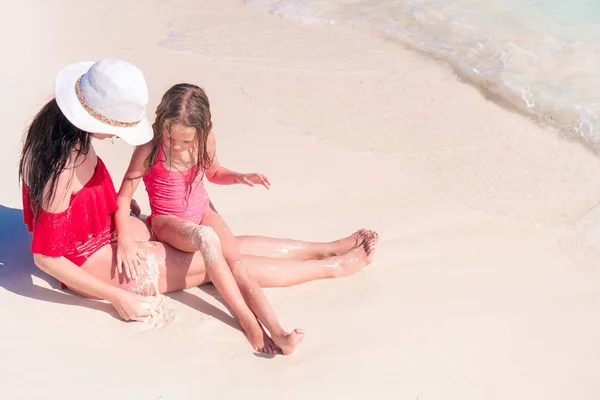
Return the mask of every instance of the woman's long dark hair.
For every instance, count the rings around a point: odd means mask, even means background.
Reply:
[[[212,159],[208,153],[206,144],[208,136],[212,128],[212,124],[209,99],[203,89],[193,84],[181,83],[173,86],[164,94],[157,108],[155,121],[153,125],[154,136],[152,140],[152,150],[145,162],[147,173],[157,161],[159,153],[162,149],[162,137],[163,127],[170,131],[172,124],[181,124],[187,127],[192,127],[196,129],[197,147],[197,152],[195,173],[190,178],[188,184],[188,192],[191,191],[191,185],[200,173],[204,174],[204,170],[210,166]]]
[[[29,202],[36,221],[43,207],[47,206],[54,198],[58,177],[65,168],[71,156],[75,155],[74,160],[78,159],[79,155],[88,153],[90,148],[91,136],[88,132],[82,131],[69,122],[58,106],[55,99],[51,99],[36,115],[28,129],[21,154],[19,166],[19,178],[22,184],[26,184],[29,192]]]

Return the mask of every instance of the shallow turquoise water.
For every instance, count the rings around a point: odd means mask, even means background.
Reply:
[[[545,126],[568,135],[582,137],[594,150],[600,150],[600,18],[600,1],[580,0],[569,2],[554,0],[455,0],[451,2],[439,0],[247,0],[248,6],[258,7],[286,18],[297,19],[309,24],[348,24],[385,34],[405,45],[447,62],[464,79],[497,96]]]

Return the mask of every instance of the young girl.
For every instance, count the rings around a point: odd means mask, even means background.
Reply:
[[[261,352],[291,354],[303,338],[304,331],[298,328],[289,333],[283,329],[266,297],[255,280],[251,278],[243,264],[232,234],[223,220],[210,206],[210,201],[203,182],[204,175],[211,182],[219,184],[243,183],[252,186],[259,183],[269,189],[270,183],[267,177],[259,173],[242,174],[231,171],[220,165],[216,152],[216,144],[213,132],[208,98],[200,87],[188,84],[178,84],[169,89],[164,95],[156,113],[156,119],[153,125],[154,137],[152,141],[136,148],[119,192],[116,223],[119,241],[117,260],[119,271],[124,268],[126,275],[135,280],[138,274],[139,258],[144,258],[143,252],[138,248],[127,231],[128,208],[133,195],[142,176],[149,196],[151,212],[148,222],[157,239],[183,251],[192,252],[199,251],[203,256],[210,279],[237,317],[244,332],[254,349]],[[266,327],[271,337],[264,332],[260,323]]]

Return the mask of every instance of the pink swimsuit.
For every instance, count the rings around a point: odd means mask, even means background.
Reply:
[[[192,183],[190,193],[187,183],[195,171],[195,167],[185,171],[170,171],[163,166],[162,151],[159,159],[147,174],[143,178],[149,198],[149,202],[151,210],[151,215],[148,219],[148,222],[151,226],[151,217],[158,215],[173,215],[193,222],[199,224],[208,208],[210,201],[204,183],[203,174],[199,174]]]

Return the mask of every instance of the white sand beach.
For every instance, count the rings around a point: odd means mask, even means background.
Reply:
[[[198,398],[491,400],[496,399],[600,399],[600,212],[593,210],[600,200],[600,159],[579,142],[569,141],[486,99],[477,89],[460,81],[448,66],[351,27],[312,26],[288,21],[233,0],[28,1],[12,4],[0,28],[5,47],[0,80],[2,117],[0,230],[0,398],[4,399],[194,399]],[[268,357],[255,354],[211,285],[166,296],[167,313],[154,323],[124,323],[110,304],[76,297],[33,265],[22,208],[17,169],[22,135],[33,115],[53,94],[54,75],[67,63],[119,56],[143,69],[150,87],[150,119],[165,89],[184,80],[204,87],[210,99],[220,161],[232,169],[263,172],[271,178],[272,189],[208,185],[214,204],[236,234],[255,234],[311,240],[332,240],[364,227],[379,231],[380,239],[373,264],[351,278],[318,281],[294,287],[265,290],[285,328],[304,327],[307,336],[294,356]],[[134,149],[122,142],[93,142],[118,186]],[[144,213],[148,212],[146,194],[142,187],[135,193]]]

